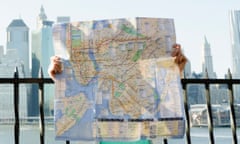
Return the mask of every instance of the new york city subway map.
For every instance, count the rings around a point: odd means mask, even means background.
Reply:
[[[136,17],[138,18],[115,19],[88,21],[83,21],[59,24],[54,25],[53,32],[55,54],[62,57],[63,65],[63,73],[57,76],[56,84],[55,103],[55,113],[54,111],[55,123],[56,139],[63,140],[137,140],[141,138],[152,138],[164,136],[179,137],[183,136],[184,132],[184,115],[179,71],[174,62],[174,58],[170,56],[172,44],[176,42],[174,23],[173,19],[161,18],[152,18]]]

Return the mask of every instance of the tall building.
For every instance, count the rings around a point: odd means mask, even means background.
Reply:
[[[230,11],[230,33],[231,39],[232,57],[232,77],[236,79],[239,79],[240,77],[240,10],[234,10]],[[236,86],[238,85],[234,86],[234,90],[235,100],[237,103],[240,103],[240,86]]]
[[[43,21],[47,20],[47,14],[46,16],[45,11],[43,7],[44,6],[41,6],[39,16],[38,14],[37,21],[37,29],[41,29],[43,26]]]
[[[213,62],[212,58],[210,45],[207,40],[206,35],[204,38],[203,53],[202,71],[205,75],[206,77],[206,71],[208,75],[208,78],[215,78],[217,77],[216,74],[213,69]]]
[[[216,73],[213,68],[213,62],[211,53],[211,49],[210,44],[207,40],[206,36],[204,37],[203,54],[203,60],[204,60],[202,64],[202,78],[216,79],[217,77]],[[228,95],[227,90],[223,85],[211,84],[210,87],[211,103],[214,104],[221,104],[227,100]],[[204,89],[206,88],[202,88],[202,91],[206,90]]]
[[[22,19],[13,19],[7,28],[7,34],[6,51],[4,54],[1,46],[0,54],[1,52],[0,63],[0,75],[3,77],[13,77],[14,72],[17,67],[19,73],[19,77],[23,78],[24,77],[30,77],[29,44],[29,29]],[[0,94],[0,106],[1,113],[0,115],[6,118],[13,118],[14,116],[13,111],[14,113],[13,104],[13,93],[14,91],[12,85],[2,85],[0,89],[1,89]],[[30,90],[30,86],[26,84],[21,84],[19,90],[19,109],[20,117],[23,117],[27,116],[27,98],[29,94]]]
[[[16,68],[17,66],[18,70],[19,77],[24,77],[24,69],[22,61],[18,57],[18,53],[17,49],[7,49],[6,55],[3,50],[3,48],[1,45],[0,50],[0,77],[4,78],[9,77],[13,77]],[[14,90],[12,85],[8,84],[1,84],[0,87],[0,113],[1,119],[12,119],[15,117],[14,114]],[[23,84],[22,84],[20,85],[19,86],[19,114],[20,118],[22,117],[26,117],[27,115],[27,86]]]
[[[43,6],[41,6],[40,13],[38,16],[37,21],[37,29],[32,31],[32,77],[38,77],[40,68],[42,68],[44,77],[49,77],[47,72],[49,64],[50,64],[50,57],[54,55],[52,37],[52,26],[53,22],[48,20],[44,10]],[[45,106],[45,114],[47,115],[51,115],[53,111],[53,105],[54,91],[54,87],[51,83],[51,85],[45,85],[44,90],[45,102],[44,100]],[[38,114],[38,85],[33,85],[32,88],[32,97],[29,97],[28,102],[29,100],[29,108],[28,106],[29,112],[29,116],[37,116]]]
[[[206,35],[204,38],[203,51],[202,68],[202,72],[199,74],[193,72],[190,78],[200,79],[205,78],[213,79],[217,78],[216,73],[213,68],[213,62],[211,53],[211,49],[210,44],[207,40]],[[202,104],[206,103],[205,93],[205,89],[204,85],[194,84],[189,84],[188,87],[189,104]],[[221,104],[224,97],[225,100],[227,96],[226,91],[227,93],[227,89],[221,88],[221,86],[212,84],[211,86],[210,84],[211,102],[214,104]],[[188,78],[190,77],[185,77]]]
[[[7,28],[7,46],[6,48],[7,50],[12,49],[16,49],[17,53],[18,53],[17,57],[22,61],[24,68],[24,75],[25,77],[29,77],[30,75],[30,66],[29,49],[29,29],[22,19],[14,19],[9,25]]]

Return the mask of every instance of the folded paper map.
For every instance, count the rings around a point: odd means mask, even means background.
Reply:
[[[55,111],[54,115],[55,122],[56,139],[63,140],[116,140],[127,141],[138,140],[142,138],[173,137],[182,137],[184,134],[184,116],[179,69],[170,55],[172,47],[176,40],[174,24],[173,19],[163,18],[154,18],[138,17],[136,18],[110,19],[106,20],[83,21],[59,24],[55,24],[53,31],[55,54],[62,58],[63,66],[63,73],[56,76]]]

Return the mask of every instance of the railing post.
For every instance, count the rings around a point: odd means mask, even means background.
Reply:
[[[209,132],[210,144],[214,144],[215,143],[214,141],[213,126],[213,121],[212,112],[211,105],[210,90],[210,85],[207,81],[205,84],[205,92],[206,98],[207,110],[208,126]],[[208,79],[208,74],[206,70],[206,79]]]
[[[233,87],[233,84],[232,83],[228,83],[229,98],[230,112],[231,127],[232,131],[232,135],[233,137],[232,142],[233,144],[237,144],[238,143],[237,141],[236,126],[236,121],[235,117],[236,119],[235,115],[234,104]],[[232,74],[231,76],[230,68],[228,71],[228,75],[229,79],[232,79]]]
[[[37,84],[39,84],[39,109],[40,119],[39,123],[40,133],[40,144],[44,144],[45,127],[44,120],[44,86],[43,77],[43,73],[42,68],[40,68],[39,77],[40,78],[43,80]]]
[[[163,144],[168,144],[167,138],[163,138]]]
[[[19,144],[19,131],[20,133],[19,128],[19,80],[18,82],[19,76],[18,69],[16,66],[14,74],[14,107],[15,117],[14,132],[15,140],[15,144]]]
[[[182,84],[183,91],[184,101],[184,105],[186,120],[186,124],[185,126],[186,130],[185,134],[186,132],[186,140],[187,144],[191,144],[190,128],[190,126],[189,113],[188,109],[189,111],[188,102],[187,91],[186,91],[187,89],[186,88],[187,84],[183,83]]]

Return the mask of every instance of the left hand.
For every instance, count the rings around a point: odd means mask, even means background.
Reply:
[[[62,62],[60,57],[56,56],[52,56],[50,59],[50,64],[48,69],[48,73],[50,77],[54,80],[55,79],[55,75],[58,74],[59,74],[63,71],[63,67]]]

